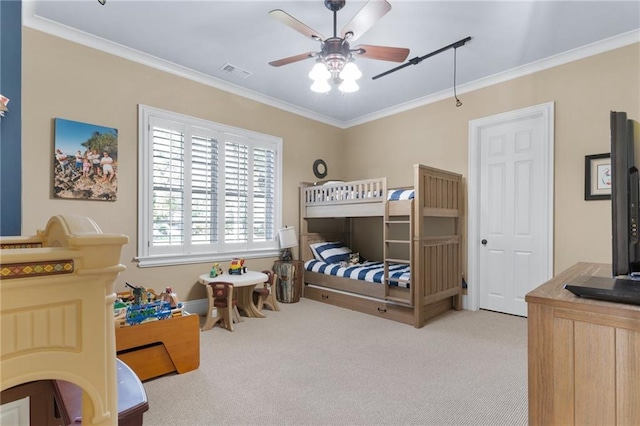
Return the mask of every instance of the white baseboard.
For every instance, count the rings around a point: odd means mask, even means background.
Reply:
[[[464,295],[463,293],[462,298],[462,309],[467,310],[471,309],[469,307],[468,295]],[[205,306],[205,310],[206,312],[206,308]]]
[[[183,302],[183,307],[186,312],[200,315],[205,316],[207,312],[208,302],[206,298],[201,299],[193,300]]]

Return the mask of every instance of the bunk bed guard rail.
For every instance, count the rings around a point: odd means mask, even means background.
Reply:
[[[327,217],[334,207],[338,206],[342,209],[353,210],[353,212],[341,210],[340,216],[374,216],[383,214],[387,193],[387,178],[378,178],[345,182],[329,182],[317,185],[307,183],[302,186],[301,191],[302,200],[307,217]],[[368,207],[362,207],[364,203]]]

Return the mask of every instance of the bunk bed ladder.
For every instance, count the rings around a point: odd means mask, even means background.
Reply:
[[[395,217],[389,215],[389,201],[386,201],[384,212],[384,266],[385,300],[391,301],[408,306],[413,306],[413,297],[397,297],[391,294],[391,287],[401,283],[401,279],[390,278],[390,265],[395,264],[404,264],[411,265],[413,260],[413,246],[412,242],[413,220],[413,215]],[[402,202],[409,203],[412,201],[392,201],[398,203]]]

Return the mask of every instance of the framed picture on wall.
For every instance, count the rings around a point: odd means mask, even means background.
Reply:
[[[585,200],[600,200],[611,199],[611,164],[610,153],[602,153],[604,154],[589,155],[585,156]]]
[[[114,128],[79,122],[55,117],[55,133],[53,167],[53,198],[105,201],[115,201],[117,197],[118,177],[118,130]]]

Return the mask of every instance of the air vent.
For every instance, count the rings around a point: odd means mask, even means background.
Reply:
[[[229,73],[241,78],[245,79],[249,77],[252,73],[236,66],[228,63],[223,66],[220,69],[225,72]]]

